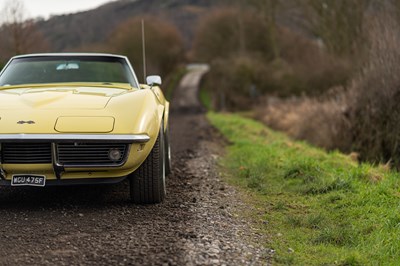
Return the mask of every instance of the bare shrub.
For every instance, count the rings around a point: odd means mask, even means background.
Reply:
[[[211,66],[211,72],[205,79],[206,86],[214,96],[215,101],[214,108],[218,110],[222,109],[235,110],[251,109],[254,103],[258,103],[257,97],[264,94],[283,96],[310,94],[317,95],[322,93],[331,87],[344,84],[353,72],[353,67],[348,60],[336,56],[332,56],[319,46],[318,43],[288,29],[280,26],[271,28],[269,21],[253,9],[242,10],[234,9],[217,10],[204,20],[197,33],[194,50],[194,54],[197,59],[207,61]],[[276,57],[276,44],[279,44],[279,56]]]
[[[362,50],[364,42],[365,41],[363,28],[364,16],[366,12],[369,1],[365,0],[307,0],[305,7],[307,11],[307,16],[312,32],[321,39],[329,51],[337,55],[344,55],[359,54],[359,51]]]
[[[204,81],[204,88],[208,90],[213,96],[214,101],[213,105],[214,109],[221,110],[240,110],[249,109],[252,105],[254,98],[259,96],[260,88],[264,87],[258,87],[264,77],[266,76],[265,73],[270,73],[263,61],[257,58],[237,55],[226,59],[214,60],[211,66],[211,70]]]
[[[221,9],[217,9],[204,19],[197,29],[194,45],[194,55],[196,59],[210,62],[224,58],[229,58],[234,55],[247,54],[257,55],[268,61],[273,58],[273,52],[269,26],[260,14],[253,10],[246,9],[242,10],[235,8],[225,8]]]
[[[399,166],[400,160],[400,109],[398,105],[400,98],[400,51],[399,47],[400,41],[400,34],[398,22],[386,12],[384,16],[382,15],[374,18],[368,27],[369,29],[370,45],[369,62],[364,69],[362,73],[353,83],[351,92],[352,92],[349,104],[352,108],[351,112],[353,139],[354,149],[361,153],[361,159],[385,162],[392,160],[396,166]]]
[[[347,118],[347,106],[345,94],[342,88],[338,87],[331,90],[329,94],[334,94],[335,97],[316,98],[302,97],[298,97],[289,99],[269,98],[267,105],[257,110],[255,117],[273,128],[285,132],[293,138],[305,140],[310,143],[330,150],[337,149],[344,151],[348,151],[351,144],[350,124]]]
[[[356,75],[347,89],[341,88],[332,89],[322,98],[309,98],[305,97],[288,100],[281,100],[269,101],[267,108],[263,108],[257,113],[258,118],[275,128],[287,132],[293,137],[306,140],[316,145],[331,149],[340,149],[346,151],[355,151],[359,160],[373,161],[379,163],[391,164],[399,168],[400,164],[400,109],[398,105],[400,98],[400,50],[398,46],[400,42],[399,24],[389,11],[382,13],[376,13],[370,19],[366,26],[369,36],[369,54],[362,71]]]
[[[129,57],[132,63],[136,66],[135,68],[139,77],[143,77],[142,54],[142,31],[141,22],[143,18],[145,22],[146,38],[146,49],[148,74],[158,74],[164,76],[171,72],[177,65],[183,61],[184,57],[184,46],[182,38],[175,26],[168,22],[151,17],[134,18],[124,22],[113,32],[109,38],[108,45],[109,49],[113,52],[123,54]]]
[[[355,69],[349,58],[345,57],[333,56],[320,46],[318,42],[313,41],[284,27],[279,27],[279,42],[281,53],[281,60],[285,61],[288,67],[285,76],[277,82],[281,85],[278,89],[278,95],[282,96],[307,94],[308,95],[320,95],[332,87],[345,84],[351,77]]]

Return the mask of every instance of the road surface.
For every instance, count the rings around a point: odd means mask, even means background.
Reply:
[[[184,78],[175,92],[171,114],[170,128],[173,156],[173,173],[167,180],[167,198],[163,204],[147,206],[132,205],[129,201],[129,191],[127,181],[117,185],[105,186],[52,187],[41,189],[27,188],[22,189],[0,188],[0,265],[133,265],[260,265],[265,264],[261,238],[251,227],[251,223],[237,214],[248,207],[240,201],[240,195],[232,188],[219,179],[215,166],[217,158],[220,154],[222,141],[215,131],[207,122],[197,99],[197,89],[200,78],[206,70],[194,66]]]

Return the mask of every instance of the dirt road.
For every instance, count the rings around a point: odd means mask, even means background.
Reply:
[[[217,135],[207,122],[197,101],[196,92],[198,80],[204,70],[194,67],[182,81],[174,96],[173,107],[170,128],[173,156],[173,173],[167,180],[168,194],[165,203],[151,206],[137,206],[128,202],[129,194],[127,182],[110,186],[57,187],[41,189],[20,189],[0,188],[0,265],[129,265],[254,265],[263,264],[264,251],[258,245],[260,238],[251,228],[250,223],[236,214],[246,207],[241,202],[238,193],[219,179],[214,166],[221,148]]]

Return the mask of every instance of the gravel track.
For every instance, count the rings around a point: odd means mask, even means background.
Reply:
[[[206,70],[202,68],[194,68],[183,80],[175,92],[173,104],[177,103],[171,113],[170,130],[173,155],[173,170],[167,181],[167,198],[163,204],[144,206],[132,205],[129,201],[129,190],[127,181],[115,185],[99,186],[51,187],[43,189],[27,188],[20,189],[0,188],[0,265],[187,265],[266,265],[266,251],[260,247],[264,239],[251,228],[251,223],[236,214],[247,208],[240,200],[239,193],[219,179],[215,166],[222,147],[221,139],[215,131],[207,122],[197,100],[193,101],[198,86],[199,78]]]

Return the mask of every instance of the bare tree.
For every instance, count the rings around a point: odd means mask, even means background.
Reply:
[[[272,52],[274,58],[280,57],[279,56],[279,47],[277,39],[277,32],[276,15],[278,8],[279,2],[281,1],[277,0],[251,0],[250,2],[259,10],[261,11],[261,14],[268,28],[268,32],[264,33],[269,36],[270,42],[270,48]]]
[[[27,25],[24,25],[25,17],[25,8],[22,1],[18,0],[8,0],[5,4],[5,6],[2,13],[5,20],[4,23],[4,27],[7,29],[11,36],[12,44],[13,49],[15,54],[21,54],[24,50],[22,46],[23,45],[23,41],[24,29]]]
[[[233,9],[224,8],[216,10],[208,15],[201,23],[197,30],[194,45],[194,52],[196,59],[211,62],[223,58],[240,55],[244,56],[252,54],[260,56],[267,61],[274,59],[274,46],[269,33],[270,28],[259,13],[253,10],[233,8]]]
[[[174,25],[166,21],[153,18],[148,18],[144,17],[146,34],[146,45],[147,67],[149,74],[158,74],[165,76],[171,72],[177,65],[183,61],[184,57],[184,49],[182,37]],[[123,54],[129,57],[131,61],[136,67],[139,77],[143,77],[142,68],[143,70],[142,59],[142,41],[141,37],[142,31],[142,18],[133,18],[121,23],[111,35],[108,42],[109,49],[113,52]]]
[[[363,29],[363,23],[365,14],[369,0],[308,0],[304,1],[307,12],[307,17],[310,23],[310,28],[316,37],[320,38],[327,49],[337,55],[350,55],[360,51],[364,42]]]
[[[246,13],[250,10],[256,11],[257,17],[263,19],[261,27],[265,27],[265,29],[262,33],[264,39],[268,39],[268,43],[267,47],[270,51],[273,59],[279,58],[279,47],[277,37],[277,32],[276,15],[280,1],[278,0],[250,0],[246,1],[240,0],[231,0],[240,11],[236,14],[235,21],[237,22],[233,24],[237,33],[238,42],[239,46],[239,50],[242,54],[248,50],[248,45],[247,32],[250,30],[246,28],[247,20]]]
[[[2,11],[3,23],[0,29],[3,37],[0,44],[4,50],[1,55],[5,59],[11,56],[26,53],[43,51],[48,49],[48,45],[43,36],[37,29],[33,20],[27,20],[27,12],[22,1],[20,0],[7,0]]]

